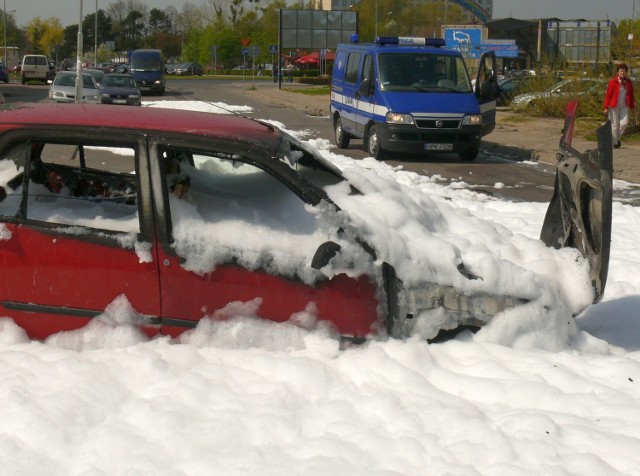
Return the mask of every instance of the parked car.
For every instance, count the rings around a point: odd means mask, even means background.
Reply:
[[[21,73],[21,82],[23,85],[32,80],[36,80],[46,82],[51,78],[51,70],[49,60],[45,55],[28,54],[23,57],[20,73]]]
[[[105,74],[114,73],[117,67],[117,65],[113,63],[98,63],[91,69],[95,69],[103,71]]]
[[[541,92],[529,92],[515,96],[510,103],[510,107],[515,110],[523,110],[532,109],[541,102],[557,98],[568,100],[572,98],[601,96],[603,99],[607,85],[607,80],[598,78],[570,78],[562,81]]]
[[[100,99],[102,104],[116,104],[141,106],[141,93],[132,75],[124,74],[106,74],[103,78],[100,87]]]
[[[179,75],[197,75],[202,76],[203,72],[202,64],[191,62],[183,63],[178,65],[173,68],[172,74]]]
[[[497,100],[497,106],[508,106],[514,97],[520,94],[525,90],[529,89],[536,82],[540,82],[540,78],[535,76],[522,75],[518,76],[512,76],[498,81],[498,86],[500,91],[500,95]]]
[[[116,67],[115,73],[121,74],[125,74],[129,73],[129,71],[130,65],[127,63],[123,63],[125,64],[121,64]]]
[[[59,103],[74,103],[76,100],[76,72],[72,71],[59,71],[49,88],[49,100]],[[93,76],[87,73],[83,73],[83,103],[100,103],[99,88]]]
[[[378,190],[356,171],[355,178],[372,191],[364,193],[319,152],[273,125],[239,116],[160,108],[130,108],[125,115],[120,108],[77,104],[66,107],[34,103],[2,111],[0,124],[0,316],[11,318],[34,339],[85,325],[119,296],[125,296],[137,314],[131,322],[150,334],[177,335],[205,318],[222,319],[239,306],[256,317],[281,322],[293,318],[328,322],[343,336],[356,339],[387,330],[392,336],[404,336],[418,318],[430,319],[430,326],[482,325],[498,313],[538,300],[529,288],[551,285],[541,273],[525,272],[535,283],[525,287],[527,295],[513,295],[493,289],[500,277],[473,274],[451,249],[430,264],[389,253],[388,233],[379,236],[368,226],[369,210],[378,205]],[[610,210],[611,202],[599,203],[598,177],[584,173],[588,159],[568,154],[566,159],[577,164],[557,169],[564,175],[545,221],[546,236],[556,245],[580,247],[586,240],[582,226],[567,222]],[[588,237],[599,241],[591,253],[599,259],[598,272],[608,267],[608,236],[599,232],[607,226],[607,216],[589,221]],[[415,211],[427,230],[435,226],[420,209]],[[578,206],[576,213],[562,215],[562,210]],[[589,188],[589,200],[567,203],[585,195]],[[611,183],[611,174],[602,177],[603,186]],[[599,281],[593,285],[601,292],[604,284]],[[546,310],[554,304],[543,297]]]
[[[0,81],[6,84],[10,82],[8,69],[4,63],[0,63]]]
[[[85,68],[87,69],[83,69],[83,73],[85,73],[89,74],[93,76],[98,86],[100,86],[105,75],[105,72],[102,70],[91,68]]]

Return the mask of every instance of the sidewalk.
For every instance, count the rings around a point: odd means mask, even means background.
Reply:
[[[497,111],[497,122],[495,130],[483,140],[482,147],[483,151],[520,161],[529,160],[554,164],[564,122],[564,119],[531,117],[505,109]],[[255,83],[255,89],[248,90],[247,94],[259,97],[268,103],[305,111],[310,115],[323,116],[329,114],[329,97],[324,95],[317,96],[302,94],[295,91],[315,87],[299,83],[282,83],[280,89],[277,83],[260,81]],[[623,136],[621,149],[613,149],[614,165],[614,178],[633,183],[640,183],[640,141],[625,141]],[[596,141],[587,140],[577,126],[572,147],[581,152],[597,149]]]

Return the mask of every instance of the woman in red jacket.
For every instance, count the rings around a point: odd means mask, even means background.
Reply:
[[[621,147],[620,138],[626,129],[629,123],[629,111],[635,108],[633,85],[631,81],[627,76],[628,68],[624,62],[618,65],[617,75],[609,81],[604,102],[604,111],[608,116],[611,123],[613,143],[614,148]]]

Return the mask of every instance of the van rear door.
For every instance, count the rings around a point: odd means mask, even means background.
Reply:
[[[483,120],[483,130],[482,135],[484,136],[492,132],[495,127],[496,119],[496,103],[499,93],[497,77],[496,58],[494,50],[482,54],[476,76],[474,91],[478,101]]]

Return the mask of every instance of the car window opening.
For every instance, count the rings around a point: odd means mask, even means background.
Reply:
[[[304,202],[282,182],[256,166],[245,162],[237,156],[223,153],[169,149],[161,151],[164,174],[165,194],[168,198],[174,251],[184,260],[186,269],[201,273],[212,272],[218,264],[238,263],[251,269],[267,269],[282,261],[276,258],[280,255],[292,255],[292,259],[273,272],[298,278],[300,270],[307,270],[306,280],[318,278],[318,273],[303,264],[309,262],[319,245],[326,240],[327,233],[313,210],[307,208]],[[245,237],[245,243],[239,243],[237,239],[239,234]]]
[[[134,150],[129,148],[111,150],[78,145],[33,143],[17,145],[14,152],[0,161],[0,183],[10,200],[0,200],[0,213],[6,216],[18,216],[21,205],[24,183],[17,184],[18,176],[25,170],[26,156],[30,156],[29,174],[27,182],[26,219],[56,224],[96,228],[129,233],[140,231],[137,199],[138,187],[134,163]],[[91,168],[85,167],[86,163],[91,164]]]

